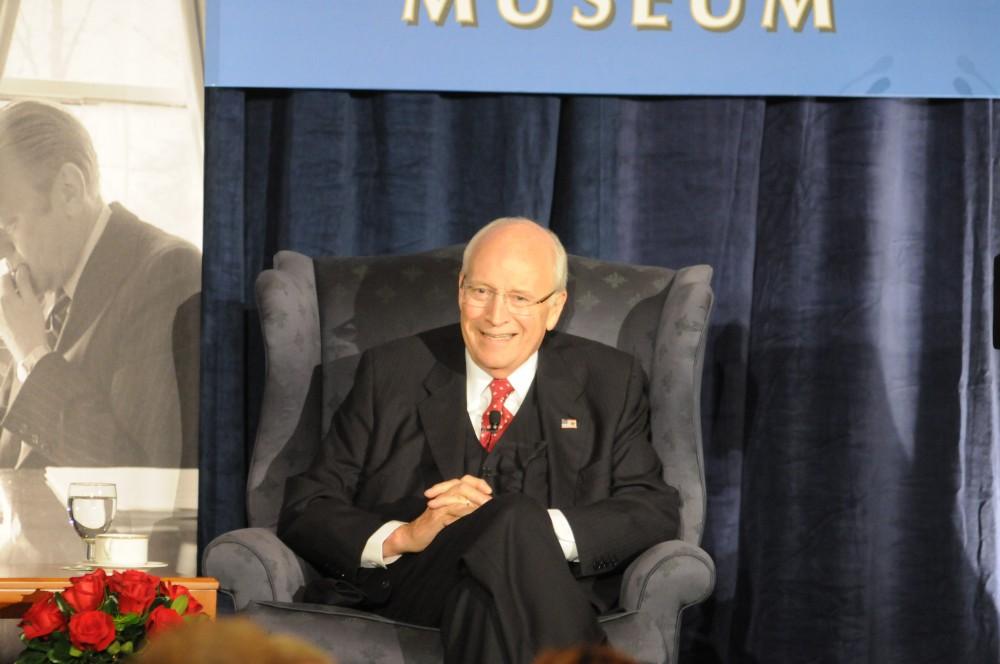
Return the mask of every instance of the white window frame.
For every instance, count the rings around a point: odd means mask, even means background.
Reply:
[[[204,113],[204,34],[205,0],[179,0],[192,73],[188,90],[181,92],[170,88],[17,78],[9,78],[4,75],[22,0],[7,0],[0,4],[0,99],[12,101],[23,98],[43,99],[57,103],[90,105],[108,102],[192,109],[191,125],[198,157],[202,160],[204,153],[203,117]]]

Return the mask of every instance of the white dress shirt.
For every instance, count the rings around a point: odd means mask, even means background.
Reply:
[[[477,365],[466,349],[465,353],[466,375],[466,401],[468,414],[474,430],[479,434],[482,424],[482,418],[491,401],[491,395],[489,387],[494,378]],[[519,409],[534,379],[537,370],[538,356],[537,350],[507,378],[514,388],[504,402],[504,406],[514,417]],[[384,541],[398,528],[405,523],[401,521],[389,521],[381,526],[367,541],[362,553],[361,567],[384,567],[400,559],[398,555],[383,559],[382,552]],[[579,558],[575,538],[570,525],[564,514],[558,509],[549,509],[548,513],[552,522],[553,528],[567,562],[578,562]]]

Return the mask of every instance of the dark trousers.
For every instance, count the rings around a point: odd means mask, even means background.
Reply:
[[[529,663],[541,649],[602,642],[606,640],[588,596],[578,585],[566,563],[546,510],[532,499],[517,493],[496,497],[471,514],[446,527],[423,553],[405,555],[387,568],[391,587],[388,602],[369,610],[392,619],[441,628],[446,663],[490,662]]]

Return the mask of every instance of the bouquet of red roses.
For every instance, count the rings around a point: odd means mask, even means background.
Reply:
[[[89,664],[119,662],[143,646],[147,639],[194,616],[203,616],[201,605],[184,586],[163,582],[159,578],[137,570],[114,572],[109,578],[101,568],[93,572],[69,579],[71,585],[62,592],[43,592],[24,615],[19,625],[26,648],[16,660],[16,664],[68,663]]]

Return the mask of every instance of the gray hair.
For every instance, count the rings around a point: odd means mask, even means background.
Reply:
[[[75,165],[83,174],[89,195],[97,195],[99,186],[99,177],[96,153],[89,134],[77,118],[63,109],[48,103],[30,100],[14,102],[0,111],[0,154],[10,151],[28,171],[27,175],[33,186],[42,193],[48,193],[60,169],[67,163]]]
[[[557,235],[549,229],[528,218],[522,217],[503,217],[493,220],[478,230],[466,245],[463,254],[461,271],[463,275],[467,273],[470,260],[479,242],[491,231],[503,227],[517,225],[532,225],[544,231],[550,237],[555,256],[554,272],[555,276],[555,287],[558,292],[566,289],[568,277],[568,260],[566,251]]]

